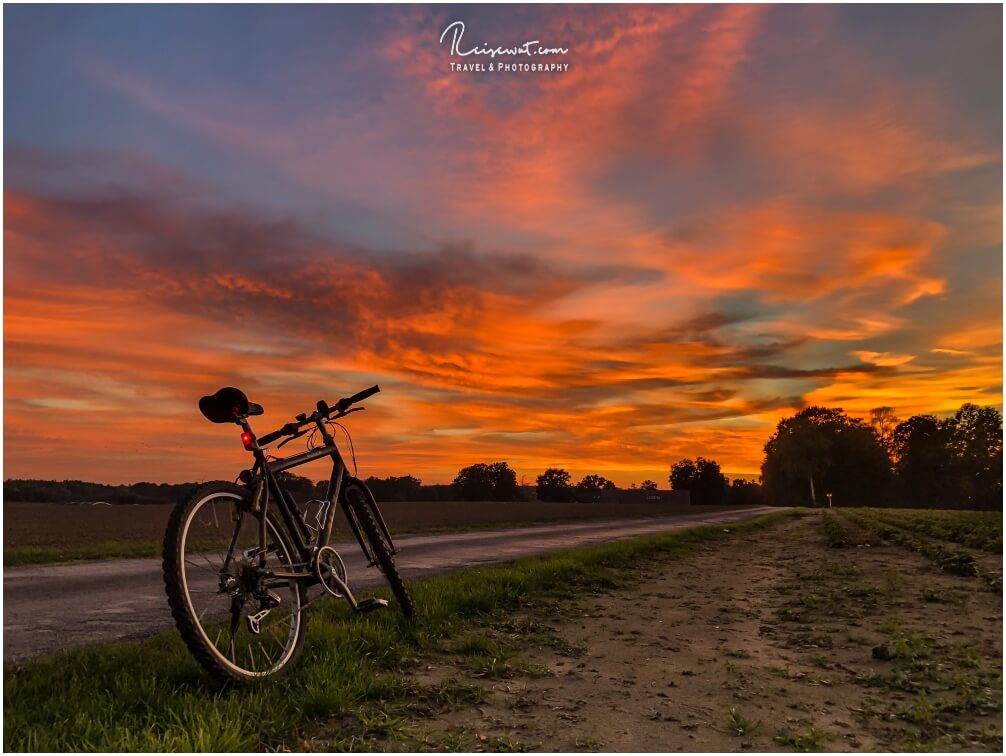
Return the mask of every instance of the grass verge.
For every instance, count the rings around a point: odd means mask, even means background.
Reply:
[[[286,676],[244,689],[214,687],[195,664],[173,631],[142,641],[77,650],[4,668],[4,750],[9,751],[242,751],[297,747],[306,728],[324,717],[342,717],[373,729],[372,710],[388,704],[413,705],[437,694],[434,690],[419,690],[403,675],[446,639],[462,637],[490,621],[510,615],[518,608],[541,606],[577,597],[585,590],[616,586],[626,579],[626,569],[657,558],[682,556],[699,546],[729,539],[735,533],[763,528],[797,513],[788,510],[743,522],[695,528],[585,549],[562,552],[409,583],[422,616],[410,624],[394,612],[349,617],[344,605],[329,601],[311,609],[307,650],[299,666]],[[384,720],[379,730],[395,730]]]
[[[105,544],[75,547],[19,547],[5,548],[3,552],[4,567],[11,567],[54,563],[81,560],[93,560],[115,558],[153,558],[161,556],[162,544],[158,542],[110,542]]]

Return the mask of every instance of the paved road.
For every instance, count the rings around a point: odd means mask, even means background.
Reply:
[[[92,643],[142,637],[173,626],[164,592],[159,559],[119,559],[12,568],[4,570],[4,661],[10,661]],[[523,528],[398,537],[398,566],[406,579],[563,549],[619,540],[706,524],[717,524],[751,518],[774,510],[767,508],[689,514],[671,518],[633,519],[559,523]],[[380,583],[383,578],[372,569],[368,571],[356,543],[335,544],[345,559],[351,587],[360,596],[359,588]]]

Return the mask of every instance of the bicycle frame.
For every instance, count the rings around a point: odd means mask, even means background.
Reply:
[[[318,582],[312,568],[315,555],[323,548],[330,545],[338,505],[345,493],[348,484],[360,487],[393,554],[396,550],[385,521],[372,494],[363,482],[347,474],[345,462],[324,421],[319,419],[316,423],[324,443],[320,446],[285,458],[269,461],[250,428],[247,418],[240,418],[239,423],[244,431],[251,435],[255,464],[252,470],[253,508],[267,512],[270,504],[274,505],[298,555],[299,562],[291,567],[303,567],[305,572],[275,573],[273,577],[303,580],[312,585]],[[308,539],[311,530],[278,479],[277,474],[325,457],[332,458],[332,468],[323,504],[324,516],[313,544]],[[344,505],[347,521],[371,567],[376,563],[372,549],[363,534],[350,507]],[[263,554],[267,545],[265,518],[261,517],[260,538]]]

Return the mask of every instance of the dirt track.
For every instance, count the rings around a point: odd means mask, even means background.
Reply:
[[[521,655],[499,679],[489,679],[449,650],[415,676],[420,687],[481,685],[488,697],[476,706],[447,707],[409,722],[414,747],[455,750],[632,751],[839,750],[1002,750],[1002,596],[977,579],[944,574],[918,554],[876,543],[836,551],[825,547],[817,515],[710,546],[694,557],[650,570],[633,588],[599,593],[556,615],[515,617],[485,633],[490,641]],[[323,730],[306,748],[324,748],[327,735]],[[369,748],[396,747],[373,742]]]

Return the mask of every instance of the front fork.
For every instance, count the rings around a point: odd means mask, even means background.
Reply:
[[[344,491],[348,492],[344,496],[343,507],[350,528],[368,560],[368,566],[374,566],[377,562],[372,547],[361,530],[355,511],[348,503],[348,493],[351,487],[358,487],[362,492],[364,499],[364,505],[369,507],[374,518],[392,554],[397,554],[398,552],[375,498],[370,490],[363,482],[358,479],[347,476]]]

